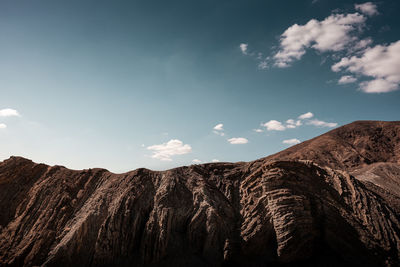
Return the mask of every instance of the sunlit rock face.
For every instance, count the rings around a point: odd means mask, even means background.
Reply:
[[[399,266],[400,238],[399,194],[393,185],[400,183],[400,177],[396,173],[400,159],[400,123],[378,122],[355,122],[266,158],[247,163],[214,163],[188,166],[160,172],[141,169],[122,174],[113,174],[104,169],[70,170],[63,167],[38,164],[23,158],[13,157],[0,163],[0,266],[243,266],[337,266],[343,264],[358,266]]]

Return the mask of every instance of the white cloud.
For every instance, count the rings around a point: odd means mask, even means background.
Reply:
[[[358,79],[353,76],[349,75],[345,75],[343,76],[338,80],[338,84],[346,84],[353,83],[357,81],[357,80]]]
[[[371,2],[365,2],[367,3],[359,4],[355,4],[355,9],[369,16],[378,15],[377,6]]]
[[[8,108],[4,109],[1,109],[0,112],[0,117],[5,117],[16,116],[20,116],[20,115],[17,110]]]
[[[248,139],[240,137],[236,138],[232,138],[228,139],[228,142],[231,144],[244,144],[248,143]]]
[[[265,128],[269,131],[275,130],[276,131],[284,131],[286,129],[284,125],[282,125],[282,123],[278,121],[274,120],[271,120],[263,124],[260,124],[265,127],[267,127]]]
[[[192,163],[198,164],[203,162],[202,161],[198,159],[194,159],[193,158]]]
[[[7,125],[3,123],[0,123],[0,129],[4,129],[7,128]]]
[[[337,72],[344,70],[356,74],[372,77],[372,80],[360,83],[360,88],[363,92],[370,93],[382,93],[394,91],[399,89],[400,81],[400,41],[399,41],[386,45],[377,45],[371,48],[367,48],[360,57],[355,56],[342,58],[340,61],[332,66],[332,71]]]
[[[240,47],[241,52],[245,55],[247,55],[248,44],[244,43],[241,43],[239,47]]]
[[[258,133],[260,133],[264,131],[261,129],[254,129],[252,130]]]
[[[305,119],[309,119],[313,117],[315,115],[311,112],[306,112],[308,113],[305,113],[299,116],[298,118],[302,120]]]
[[[316,119],[312,120],[308,122],[307,123],[307,124],[316,126],[321,127],[331,127],[329,128],[336,127],[338,124],[337,123],[327,122]]]
[[[287,126],[286,124],[286,128],[288,128],[292,129],[302,125],[301,121],[299,120],[296,121],[292,119],[288,119],[286,122]]]
[[[146,148],[149,150],[152,150],[153,152],[152,158],[158,159],[164,161],[172,161],[171,157],[175,155],[181,155],[186,154],[191,152],[192,150],[191,146],[187,144],[183,144],[183,142],[179,140],[175,139],[172,139],[166,143],[161,144],[157,145],[153,145]]]
[[[280,42],[280,50],[274,55],[275,65],[278,67],[288,67],[293,61],[298,60],[306,53],[306,49],[312,48],[320,52],[334,51],[335,52],[343,50],[351,46],[349,45],[357,42],[358,38],[352,34],[361,30],[365,23],[366,17],[358,13],[354,13],[352,14],[333,14],[321,21],[314,19],[310,20],[304,25],[295,24],[290,27],[281,35]]]
[[[291,139],[283,140],[283,142],[281,143],[285,144],[294,145],[300,143],[300,140],[299,140],[295,138]]]
[[[217,159],[213,159],[212,162],[214,163],[219,162],[221,161]]]
[[[217,124],[213,129],[217,131],[223,131],[224,129],[223,128],[223,124],[221,123],[219,124]]]

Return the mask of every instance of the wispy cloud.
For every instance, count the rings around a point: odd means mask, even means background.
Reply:
[[[225,135],[223,126],[225,126],[221,123],[217,124],[217,125],[213,127],[213,133],[217,134],[218,135],[223,136]]]
[[[1,109],[0,112],[0,117],[7,117],[16,116],[20,116],[19,112],[17,110],[9,108],[5,108],[7,109]]]
[[[241,51],[244,55],[247,55],[248,44],[244,43],[241,43],[239,46],[239,47]]]
[[[283,140],[283,142],[281,143],[285,144],[294,145],[300,143],[301,141],[296,138],[291,139]]]
[[[248,143],[248,139],[242,137],[238,137],[236,138],[232,138],[228,139],[228,142],[231,144],[244,144]]]
[[[354,5],[356,10],[360,11],[360,12],[365,14],[369,16],[373,16],[379,14],[377,7],[374,3],[370,2],[365,2],[367,3],[360,4],[356,4]]]
[[[263,132],[263,130],[258,128],[257,129],[253,129],[254,132],[259,133]]]
[[[357,80],[358,79],[353,76],[349,75],[345,75],[343,76],[338,80],[338,84],[346,84],[353,83],[357,81]]]
[[[328,127],[332,128],[337,126],[339,124],[337,123],[331,122],[327,122],[316,119],[312,120],[311,120],[307,122],[307,124],[312,125],[319,127]]]
[[[202,161],[198,159],[194,159],[193,158],[192,163],[198,164],[203,162]]]
[[[187,154],[191,152],[192,150],[191,146],[187,144],[183,144],[183,142],[177,139],[172,139],[166,143],[161,144],[157,145],[153,145],[146,148],[149,150],[152,150],[153,152],[152,158],[158,159],[164,161],[172,161],[172,156],[179,155]]]

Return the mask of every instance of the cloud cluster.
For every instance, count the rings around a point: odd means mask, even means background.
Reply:
[[[179,155],[187,154],[191,152],[192,150],[191,146],[187,144],[183,144],[183,142],[179,140],[175,139],[172,139],[166,143],[161,144],[157,145],[153,145],[146,148],[149,150],[152,150],[153,152],[152,156],[150,157],[164,161],[172,161],[172,156]]]
[[[261,126],[265,127],[267,131],[283,131],[287,129],[293,129],[303,125],[304,120],[305,121],[307,125],[313,125],[319,127],[335,127],[339,124],[331,122],[325,122],[317,119],[311,120],[309,120],[315,116],[312,112],[308,112],[303,114],[299,115],[297,120],[291,119],[286,120],[286,125],[281,122],[276,120],[271,120],[265,123],[261,123]],[[256,132],[261,132],[263,131],[258,131],[256,128]]]
[[[354,13],[352,14],[333,14],[321,21],[314,19],[311,20],[304,25],[295,24],[287,29],[281,36],[280,41],[280,50],[274,55],[275,65],[279,67],[288,67],[293,61],[298,60],[306,53],[306,49],[312,48],[320,52],[334,51],[335,52],[343,50],[355,43],[359,39],[353,35],[353,32],[361,30],[365,23],[366,17],[358,13]]]
[[[400,79],[400,41],[398,41],[387,45],[377,45],[371,48],[367,48],[360,56],[344,57],[337,63],[332,66],[333,72],[338,72],[342,70],[353,73],[353,74],[366,76],[372,78],[372,80],[364,81],[360,83],[360,89],[367,93],[379,93],[390,92],[399,89]]]
[[[232,138],[228,139],[228,142],[231,144],[246,144],[248,143],[248,139],[242,137],[238,137],[236,138]]]
[[[400,41],[389,44],[371,46],[373,42],[372,38],[368,37],[363,39],[359,38],[361,34],[366,27],[366,22],[368,18],[379,14],[376,4],[369,2],[359,4],[355,4],[354,9],[359,12],[346,14],[334,13],[322,20],[312,19],[303,25],[295,24],[286,29],[280,36],[279,50],[271,56],[265,59],[259,58],[259,67],[263,69],[267,68],[269,59],[274,66],[282,68],[288,67],[295,61],[301,59],[308,50],[314,50],[320,53],[329,52],[334,60],[341,58],[330,68],[335,72],[343,71],[352,75],[342,75],[338,82],[341,85],[353,83],[359,81],[359,88],[362,92],[369,93],[386,93],[400,89]],[[244,54],[249,55],[253,53],[247,53],[247,43],[244,49]]]

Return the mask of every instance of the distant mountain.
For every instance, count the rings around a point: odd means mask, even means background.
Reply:
[[[248,163],[213,163],[183,167],[159,172],[143,169],[121,174],[114,174],[102,169],[76,171],[60,166],[49,166],[18,157],[13,157],[0,163],[0,266],[251,266],[337,266],[341,265],[366,266],[400,266],[400,220],[399,205],[400,122],[378,122],[364,121],[349,124],[271,156]]]

